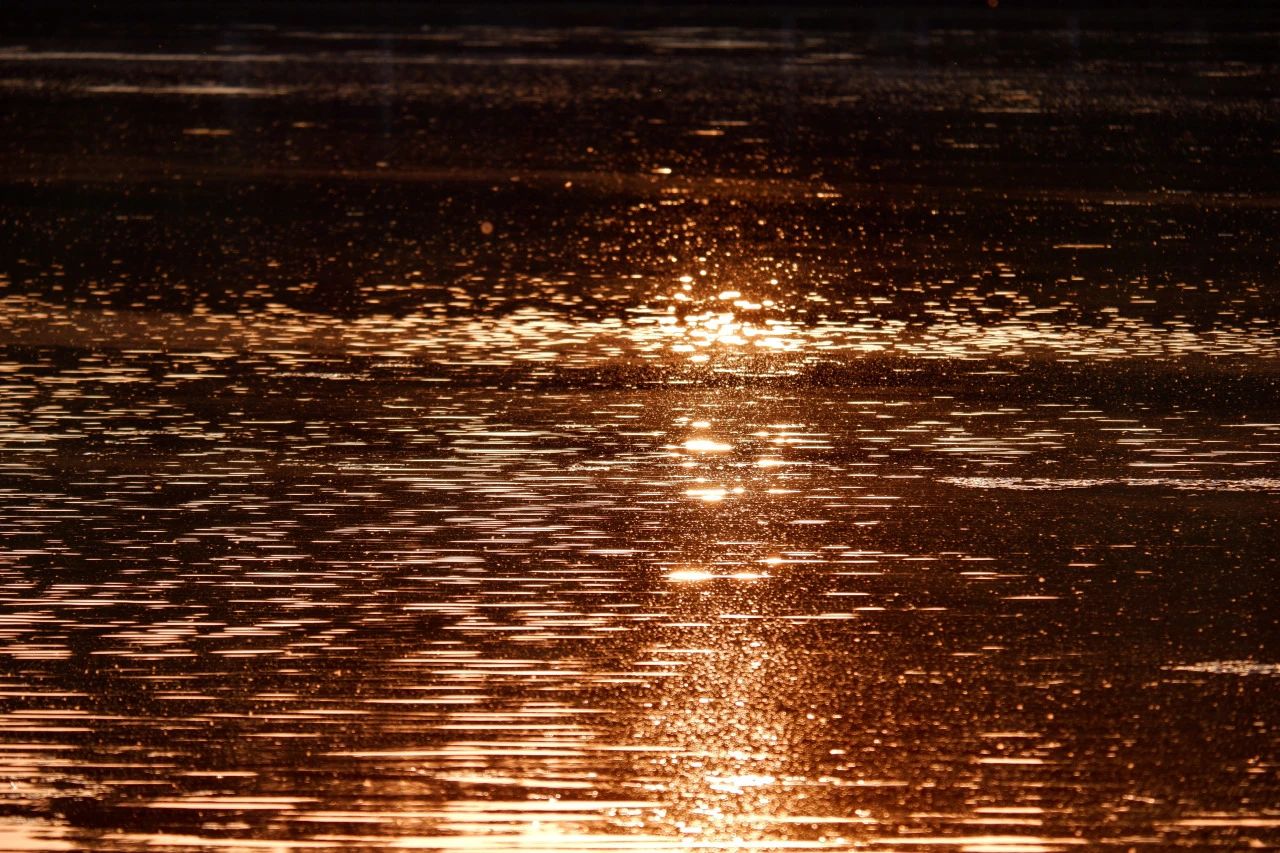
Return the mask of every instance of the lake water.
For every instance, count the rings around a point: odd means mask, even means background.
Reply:
[[[19,850],[708,850],[1035,851],[1280,846],[1280,347],[1277,32],[1037,30],[456,27],[349,32],[275,27],[6,38],[0,53],[0,735],[0,848]]]

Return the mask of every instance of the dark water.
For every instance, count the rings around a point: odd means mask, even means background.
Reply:
[[[1277,524],[1280,503],[1278,33],[892,30],[845,34],[803,30],[466,28],[387,32],[291,31],[281,27],[197,30],[161,41],[118,32],[8,40],[0,51],[0,597],[0,849],[887,850],[1032,851],[1280,846]]]

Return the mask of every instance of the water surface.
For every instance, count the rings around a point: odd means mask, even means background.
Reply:
[[[0,87],[7,115],[0,199],[0,848],[49,850],[1053,850],[1279,846],[1276,528],[1280,479],[1276,33],[1047,31],[463,28],[349,32],[256,27],[193,31],[159,40],[108,32],[0,44]]]

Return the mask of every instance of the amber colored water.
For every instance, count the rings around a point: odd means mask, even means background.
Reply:
[[[1279,846],[1280,348],[1277,34],[1036,30],[1030,31],[467,27],[383,32],[226,27],[155,41],[120,32],[5,40],[0,63],[0,848],[19,850],[911,850],[1020,851]]]

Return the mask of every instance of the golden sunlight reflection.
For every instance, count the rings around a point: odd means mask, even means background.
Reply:
[[[863,833],[849,834],[852,827],[875,823],[868,814],[823,812],[820,799],[807,803],[811,782],[790,757],[812,727],[801,711],[779,705],[789,655],[772,637],[772,630],[762,622],[717,620],[716,629],[672,628],[670,640],[652,648],[654,658],[685,661],[680,682],[668,682],[647,709],[638,736],[675,746],[679,749],[663,757],[654,790],[670,805],[670,815],[685,837],[714,848],[727,842],[760,842],[773,836],[779,823],[809,826],[814,834],[803,836],[813,845],[845,845]],[[679,615],[683,621],[698,622],[712,615],[698,598],[681,605]]]
[[[794,351],[803,347],[803,339],[792,324],[783,320],[768,319],[760,323],[740,319],[733,311],[712,310],[697,313],[673,314],[657,317],[656,328],[668,339],[671,352],[682,354],[693,354],[692,358],[708,357],[711,350],[722,349],[733,350],[747,347],[776,352]],[[740,311],[760,309],[760,304],[737,300],[733,305]],[[741,295],[736,291],[726,291],[720,295],[721,300]]]
[[[1280,320],[1275,25],[1241,14],[1228,27],[1132,0],[1169,28],[1045,13],[1005,31],[987,12],[887,13],[888,2],[827,16],[751,4],[751,26],[701,26],[696,8],[670,25],[655,4],[573,3],[563,27],[514,24],[500,6],[429,4],[408,29],[338,0],[305,25],[264,18],[246,26],[60,25],[4,14],[0,258],[0,850],[142,851],[840,851],[1280,850],[1280,564]],[[627,4],[628,27],[590,24]]]
[[[722,487],[703,487],[699,488],[691,488],[686,490],[685,494],[690,497],[709,503],[719,502],[725,498],[729,491]]]
[[[812,716],[786,700],[787,685],[810,665],[786,636],[785,601],[771,585],[781,582],[767,570],[782,563],[768,561],[768,554],[789,550],[771,531],[768,491],[787,470],[785,458],[803,452],[804,442],[778,444],[770,466],[700,454],[689,476],[704,480],[725,469],[755,471],[752,488],[698,485],[686,488],[685,495],[716,504],[731,495],[741,497],[741,505],[699,515],[697,523],[676,531],[677,553],[701,559],[672,567],[665,576],[673,587],[665,605],[672,613],[659,641],[649,648],[650,659],[678,669],[680,678],[663,680],[645,705],[633,737],[639,742],[664,744],[670,751],[651,758],[652,780],[647,790],[669,804],[667,815],[688,843],[710,849],[772,849],[780,827],[806,827],[793,841],[815,849],[845,846],[876,822],[868,815],[824,808],[821,798],[811,798],[812,779],[791,757],[813,728]],[[766,417],[770,407],[725,407],[713,417],[690,418],[683,422],[705,428],[714,423],[729,441],[750,447],[786,435],[806,435],[804,425]],[[718,449],[729,450],[729,443],[714,442]]]
[[[673,571],[667,574],[667,578],[672,581],[681,582],[695,582],[709,580],[717,576],[713,573],[705,570],[697,569],[683,569]]]
[[[692,452],[699,453],[720,453],[732,450],[733,445],[711,439],[689,439],[684,442],[684,448]]]
[[[204,352],[232,346],[239,351],[310,353],[306,361],[357,357],[394,368],[410,363],[429,366],[445,381],[454,374],[536,364],[561,369],[589,368],[626,362],[705,365],[745,376],[792,376],[819,358],[835,366],[855,367],[867,356],[953,363],[1030,360],[1068,365],[1198,358],[1221,360],[1258,359],[1271,365],[1280,357],[1280,339],[1269,326],[1253,323],[1195,328],[1180,321],[1157,325],[1114,311],[1103,312],[1101,321],[1091,325],[1054,323],[1052,316],[1080,311],[1067,303],[1056,309],[1009,310],[976,324],[959,313],[934,316],[926,325],[883,316],[874,302],[807,325],[786,318],[799,308],[778,306],[779,318],[746,323],[725,312],[692,313],[684,316],[631,308],[623,318],[582,318],[538,307],[521,307],[499,317],[453,316],[438,310],[342,319],[272,303],[253,315],[220,314],[198,309],[190,315],[59,306],[28,294],[0,293],[0,332],[17,345],[48,346],[83,340],[94,347],[133,349],[165,348]]]
[[[723,579],[744,581],[749,580],[759,580],[769,577],[768,573],[743,571],[726,573],[716,573],[700,569],[680,569],[669,572],[666,576],[668,580],[675,582],[698,582]]]

